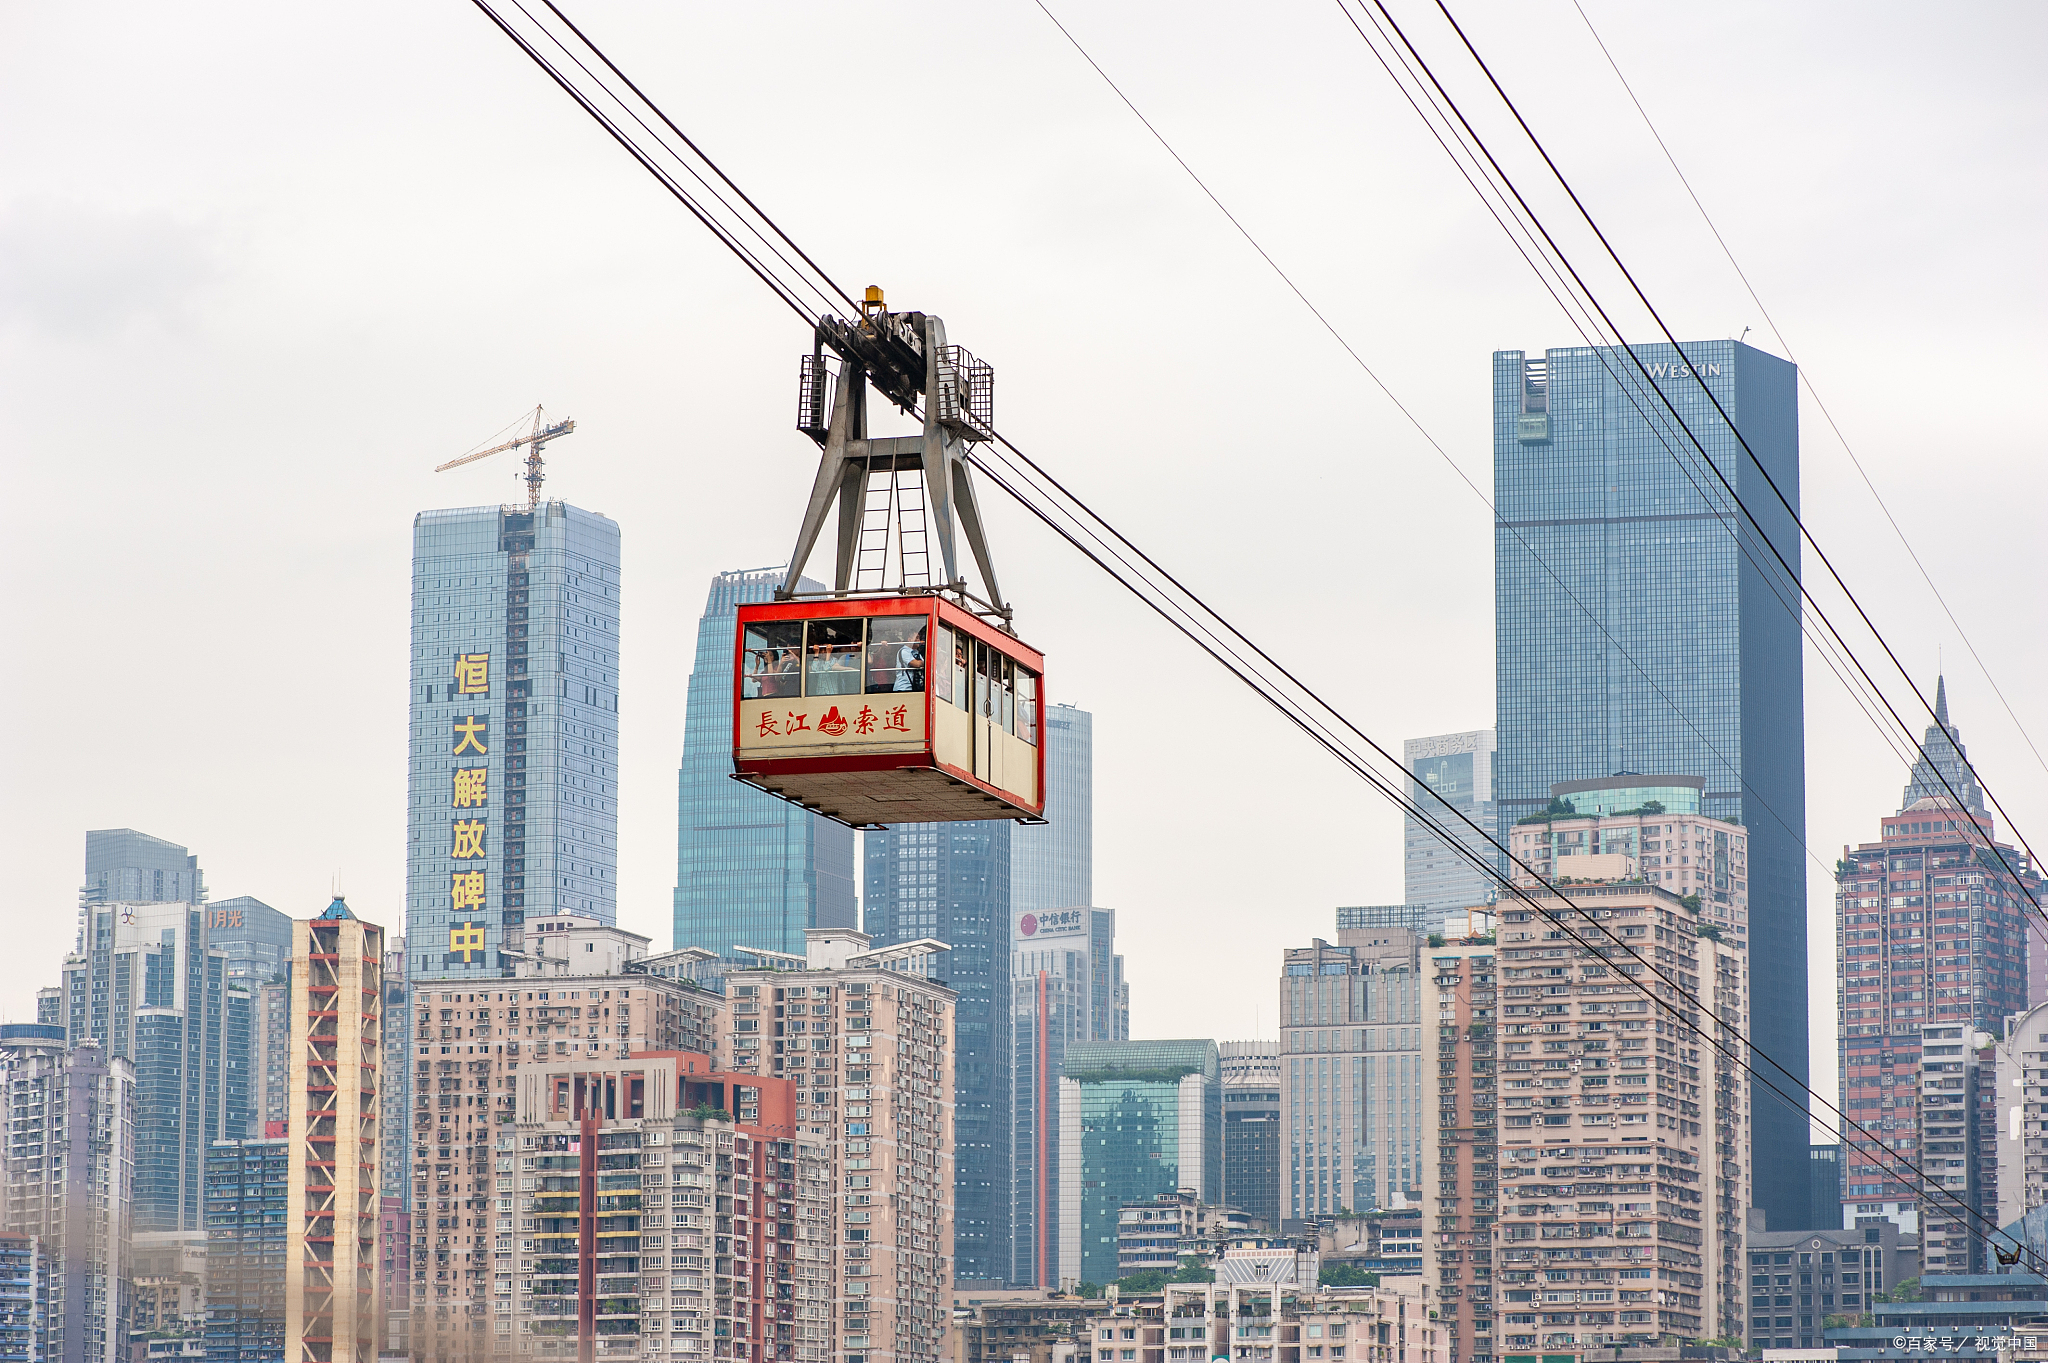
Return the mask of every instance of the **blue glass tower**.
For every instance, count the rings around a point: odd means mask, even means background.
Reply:
[[[615,522],[556,500],[538,507],[487,507],[425,512],[415,517],[408,807],[407,972],[409,980],[494,978],[510,972],[502,952],[522,946],[527,914],[576,913],[611,925],[616,919],[617,774],[620,542]]]
[[[713,579],[698,634],[696,654],[688,689],[683,756],[679,772],[678,875],[674,896],[674,947],[703,947],[731,961],[735,945],[802,955],[806,928],[856,927],[852,829],[732,780],[733,657],[738,604],[772,600],[783,568],[721,573]],[[804,579],[803,590],[823,590],[822,584]]]
[[[1656,394],[1660,389],[1796,573],[1799,565],[1797,527],[1701,389],[1704,382],[1795,511],[1799,504],[1796,370],[1791,364],[1730,340],[1636,347],[1651,376],[1646,380],[1624,352],[1591,348],[1496,352],[1493,361],[1496,539],[1497,802],[1501,831],[1549,802],[1551,784],[1641,771],[1704,778],[1704,813],[1746,824],[1750,838],[1752,1040],[1794,1079],[1806,1080],[1807,1022],[1802,660],[1796,589]],[[1753,1087],[1754,1200],[1778,1225],[1798,1225],[1807,1205],[1805,1160],[1765,1158],[1763,1151],[1805,1149],[1809,1119],[1758,1085]]]

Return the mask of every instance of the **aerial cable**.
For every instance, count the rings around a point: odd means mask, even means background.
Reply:
[[[1903,530],[1815,386],[1805,365],[1798,365],[1800,382],[1821,412],[1870,494],[2009,716],[2044,770],[2048,772],[2048,758],[2044,758]],[[1579,0],[1572,0],[1588,31],[1724,255],[1789,360],[1798,364],[1796,355],[1683,170]]]
[[[620,128],[522,35],[515,30],[484,0],[471,0],[475,6],[652,175],[765,284],[808,325],[815,321],[787,285],[775,278],[768,269],[707,214],[705,210]]]
[[[1728,415],[1718,398],[1688,362],[1686,370],[1759,472],[1804,541],[1819,557],[1831,578],[1914,695],[1938,725],[1944,727],[1932,704],[1913,680],[1889,643],[1793,507],[1775,478],[1758,459],[1740,430]],[[1617,252],[1521,113],[1442,0],[1436,0],[1437,7],[1457,34],[1462,43],[1569,198],[1668,342],[1684,357],[1685,352],[1673,333]],[[1547,230],[1503,169],[1416,49],[1387,10],[1383,0],[1370,0],[1436,88],[1525,211],[1608,326],[1619,337],[1619,330]],[[1784,567],[1788,577],[1798,580],[1797,575],[1769,533],[1706,453],[1704,445],[1686,424],[1668,395],[1651,383],[1651,387],[1679,427],[1699,450],[1709,467],[1722,482],[1760,538]],[[2008,829],[2028,854],[2031,865],[2039,865],[2039,860],[2026,837],[1972,763],[1958,748],[1958,759],[1967,767],[1986,797],[2005,820]],[[1886,696],[1880,691],[1861,662],[1842,639],[1844,648],[1876,693],[1880,702],[1911,741],[1914,733]],[[2019,873],[1993,843],[1992,850],[2038,912],[2044,910]],[[1839,631],[1802,582],[1799,588],[1832,635],[1841,640]],[[1650,377],[1645,363],[1632,347],[1624,345],[1622,349],[1647,381]],[[1933,768],[1960,809],[1969,808],[1944,774]]]
[[[1177,629],[1347,767],[1405,813],[1417,819],[1458,855],[1600,959],[1611,959],[1607,951],[1587,940],[1570,922],[1555,913],[1468,845],[1430,811],[1406,797],[1392,781],[1379,775],[1299,702],[1289,700],[1255,675],[1257,669],[1247,662],[1234,646],[1218,638],[1212,628],[1197,619],[1183,606],[1175,607],[1190,618],[1185,623],[1105,561],[1105,554],[1128,567],[1128,561],[1083,521],[1067,513],[1105,552],[1099,554],[977,455],[969,460],[982,474]],[[1692,998],[1711,1011],[1711,1003],[1691,993],[1585,912],[1570,896],[1524,862],[1462,813],[1446,805],[1447,809],[1525,871],[1537,883],[1576,912],[1584,913],[1590,926],[1673,989],[1677,996]],[[1751,1042],[1744,1031],[1731,1027],[1741,1044],[1837,1119],[1833,1125],[1838,1132],[1846,1129],[1877,1140],[1875,1134],[1812,1089]],[[1810,1112],[1775,1081],[1711,1035],[1707,1042],[1794,1111],[1803,1114]],[[1686,1019],[1679,1007],[1623,971],[1622,975],[1658,1007],[1695,1034],[1710,1030]],[[1350,729],[1383,758],[1412,778],[1408,772],[1311,689],[1296,681],[1296,686],[1343,727]],[[1274,662],[1193,594],[1186,593],[1209,617],[1280,674],[1294,680],[1285,668]],[[1916,1178],[1925,1179],[1925,1172],[1904,1156],[1881,1145],[1877,1145],[1892,1166],[1908,1168]],[[1953,1194],[1937,1187],[1934,1192],[1950,1199],[1994,1233],[2000,1229]],[[997,439],[1033,469],[1038,467],[999,434]],[[1110,535],[1127,544],[1115,529],[1095,518]],[[1143,551],[1131,546],[1133,553],[1151,563]],[[1151,565],[1171,582],[1171,573]]]
[[[1325,731],[1318,735],[1316,729],[1320,723],[1306,715],[1297,718],[1284,699],[1268,692],[1238,667],[1226,661],[1196,638],[1189,628],[1176,621],[1162,605],[1152,603],[1141,591],[1107,566],[1103,559],[1079,543],[1075,536],[1057,524],[1045,510],[1018,494],[1018,491],[999,475],[993,472],[984,461],[977,458],[970,460],[1017,501],[1059,533],[1091,560],[1134,593],[1139,594],[1152,608],[1196,642],[1241,680],[1256,689],[1300,727],[1337,756],[1384,795],[1397,804],[1397,807],[1412,811],[1416,818],[1443,836],[1455,852],[1460,851],[1480,869],[1502,881],[1510,892],[1530,905],[1577,942],[1599,955],[1601,950],[1581,936],[1574,927],[1536,901],[1521,886],[1515,884],[1476,852],[1464,847],[1461,839],[1449,836],[1448,831],[1433,815],[1419,806],[1412,806],[1390,780],[1374,773],[1361,758],[1348,754],[1348,750]],[[729,234],[708,218],[681,188],[651,163],[651,159],[632,142],[631,138],[579,92],[528,43],[485,5],[484,0],[472,0],[599,123],[676,196],[693,214],[766,283],[787,304],[804,316],[784,287],[772,278],[762,264]],[[1177,582],[1179,581],[1157,566],[1156,561],[1138,551],[1142,558],[1200,608],[1202,612],[1217,622],[1227,633],[1244,642],[1249,649],[1316,703],[1316,706],[1331,715],[1343,727],[1355,734],[1369,747],[1396,770],[1415,780],[1397,760],[1250,641],[1196,595]],[[1577,910],[1578,906],[1547,880],[1515,856],[1488,833],[1460,812],[1452,809],[1459,819],[1517,865],[1551,893]],[[1743,1058],[1731,1051],[1724,1044],[1710,1035],[1707,1041],[1796,1111],[1805,1110],[1765,1075]],[[1834,1106],[1748,1041],[1746,1036],[1742,1038],[1743,1044],[1802,1090],[1811,1098],[1832,1110]],[[1615,942],[1624,952],[1683,996],[1697,999],[1697,996],[1687,994],[1678,982],[1666,976],[1624,942]],[[1676,1006],[1656,997],[1655,990],[1623,973],[1653,1003],[1676,1016],[1689,1030],[1699,1031],[1695,1023],[1686,1022]],[[1070,493],[1068,495],[1089,517],[1127,545],[1131,543]],[[1000,443],[1034,468],[1039,467],[1005,438]],[[1956,1201],[1966,1213],[1979,1220],[1985,1219],[1944,1189],[1936,1190]],[[1844,1114],[1842,1120],[1862,1134],[1871,1134]],[[1919,1171],[1917,1167],[1888,1151],[1894,1162]],[[1612,931],[1601,929],[1612,941]]]
[[[551,0],[541,0],[570,30],[615,75],[725,184],[793,251],[804,261],[829,290],[846,303],[850,315],[858,317],[862,306],[820,266],[762,209],[622,70]]]
[[[1693,475],[1689,456],[1674,447],[1663,424],[1646,411],[1638,395],[1640,379],[1617,369],[1607,350],[1623,344],[1619,335],[1609,337],[1586,311],[1586,304],[1575,294],[1547,253],[1469,147],[1462,141],[1432,92],[1368,11],[1367,16],[1423,96],[1447,127],[1441,132],[1402,79],[1341,1],[1338,7],[1435,140],[1528,265],[1615,384],[1700,497],[1702,503],[1725,516],[1734,517]],[[1904,747],[1874,710],[1855,680],[1842,670],[1840,645],[1830,641],[1815,626],[1810,625],[1800,605],[1786,599],[1779,582],[1785,580],[1782,569],[1758,559],[1740,533],[1731,530],[1737,549],[1771,588],[1772,593],[1797,621],[1802,634],[1812,642],[1817,654],[1872,725],[1879,738],[1910,768],[1918,745]],[[1745,780],[1744,787],[1801,846],[1811,860],[1824,870],[1830,869],[1805,842],[1803,829],[1794,830]],[[1734,765],[1657,686],[1660,698],[1665,700],[1709,750],[1733,771]],[[1563,583],[1521,535],[1490,506],[1500,524],[1514,534],[1523,547],[1570,596]],[[1640,673],[1644,670],[1591,612],[1587,614],[1601,625],[1603,633]],[[1472,170],[1477,170],[1480,179],[1474,180]],[[1586,609],[1572,596],[1574,604]],[[1792,580],[1796,595],[1797,579]]]
[[[1487,496],[1420,420],[1392,391],[1330,320],[1292,279],[1285,270],[1164,136],[1153,122],[1143,113],[1072,32],[1047,6],[1044,0],[1035,0],[1041,10],[1079,54],[1203,193],[1336,341],[1458,478],[1486,508],[1498,527],[1506,530],[1551,579],[1572,603],[1601,633],[1666,705],[1708,750],[1716,756],[1730,772],[1736,771],[1736,764],[1723,754],[1663,688],[1656,679],[1613,634],[1598,614],[1587,607],[1519,530],[1505,519]],[[1515,239],[1515,229],[1492,208],[1484,190],[1472,178],[1420,109],[1415,110],[1464,177],[1485,204],[1527,262],[1569,317],[1575,300],[1569,300],[1540,279],[1546,266],[1554,275],[1556,267],[1544,259],[1533,258]],[[1795,828],[1766,801],[1746,780],[1742,780],[1743,787],[1762,809],[1782,827],[1816,866],[1825,871],[1831,867],[1807,845],[1803,828]],[[1829,658],[1824,644],[1816,638],[1816,649],[1872,723],[1882,740],[1892,744],[1890,732],[1855,692],[1854,684],[1845,677]],[[1766,581],[1772,581],[1772,573],[1766,565],[1759,563],[1744,549],[1745,555],[1750,557]],[[1396,78],[1396,85],[1414,108],[1414,98]],[[1894,745],[1894,753],[1911,766],[1912,759]],[[1581,326],[1577,328],[1590,345],[1598,345]],[[1646,423],[1654,432],[1657,426],[1643,413]],[[1701,489],[1702,499],[1712,505],[1712,499]],[[1773,593],[1784,599],[1773,582]],[[1527,227],[1521,227],[1522,234],[1527,235]]]
[[[591,70],[588,64],[562,41],[560,37],[539,20],[526,6],[523,0],[510,0],[511,4],[538,30],[599,90],[623,113],[642,129],[683,171],[696,181],[707,197],[740,223],[754,238],[766,253],[775,257],[794,279],[794,284],[787,278],[780,280],[782,287],[794,297],[801,291],[808,291],[823,303],[825,312],[832,312],[837,309],[830,296],[802,274],[757,227],[720,195],[718,190],[708,182],[702,174],[682,156],[664,142],[654,128],[595,72]],[[585,39],[585,44],[608,66],[612,65],[597,48]],[[642,95],[642,99],[665,123],[667,118]],[[724,233],[736,236],[732,227],[722,224]],[[759,260],[749,246],[746,250],[749,258]],[[723,174],[713,165],[712,170],[725,180]],[[636,142],[636,155],[641,154]],[[708,158],[702,158],[710,165]],[[569,24],[573,31],[575,25]]]

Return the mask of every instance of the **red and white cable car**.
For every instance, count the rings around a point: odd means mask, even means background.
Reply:
[[[1014,637],[996,582],[965,456],[971,443],[991,438],[992,373],[963,349],[945,344],[943,322],[929,314],[885,312],[880,290],[871,288],[859,322],[825,318],[801,372],[799,428],[820,442],[823,458],[784,584],[775,601],[739,606],[734,663],[734,771],[735,778],[852,826],[999,818],[1039,822],[1045,806],[1043,655]],[[917,436],[868,438],[864,406],[869,383],[906,411],[924,399],[924,432]],[[801,572],[835,503],[839,519],[835,582],[830,592],[800,592]],[[975,558],[987,596],[972,596],[955,568],[955,520]],[[943,576],[932,581],[928,532],[936,534]],[[828,375],[824,348],[837,352],[840,372]]]

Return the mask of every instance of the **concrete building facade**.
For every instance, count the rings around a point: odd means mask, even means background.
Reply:
[[[806,932],[806,954],[781,968],[735,971],[727,975],[731,1071],[792,1081],[798,1132],[829,1141],[832,1186],[839,1191],[843,1276],[833,1310],[834,1350],[852,1363],[932,1363],[948,1349],[953,1281],[954,1112],[953,1065],[957,995],[922,972],[933,955],[928,945],[876,948],[865,933],[822,927]]]
[[[0,1196],[5,1198],[0,1231],[37,1240],[42,1257],[35,1348],[40,1358],[75,1363],[128,1363],[138,1095],[134,1064],[91,1043],[71,1046],[57,1028],[37,1023],[0,1026],[0,1118],[4,1118],[4,1146],[0,1146]]]
[[[206,1175],[206,1356],[209,1363],[268,1363],[285,1358],[287,1269],[293,1141],[280,1137],[269,1139],[234,1139],[217,1141],[209,1148]]]
[[[1282,1224],[1395,1205],[1401,1194],[1420,1187],[1424,1176],[1427,1076],[1419,962],[1426,937],[1409,927],[1339,927],[1337,945],[1317,938],[1309,947],[1286,949],[1279,983],[1280,1061],[1286,1133],[1279,1196]]]
[[[533,947],[510,960],[517,974],[486,989],[465,981],[408,982],[411,1109],[403,1133],[394,1133],[408,1151],[411,1292],[408,1323],[413,1357],[425,1363],[458,1363],[525,1352],[508,1327],[518,1249],[515,1169],[503,1166],[517,1155],[507,1130],[516,1116],[517,1080],[526,1066],[578,1058],[586,1064],[608,1063],[640,1051],[710,1051],[722,1027],[717,996],[687,982],[651,977],[634,969],[645,954],[646,939],[580,916],[557,915],[527,921]],[[585,974],[571,968],[583,961],[593,962]]]

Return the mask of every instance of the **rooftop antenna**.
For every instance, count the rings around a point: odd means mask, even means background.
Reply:
[[[1737,339],[1738,344],[1742,343],[1748,333],[1752,328],[1748,326],[1745,326],[1741,334]]]

